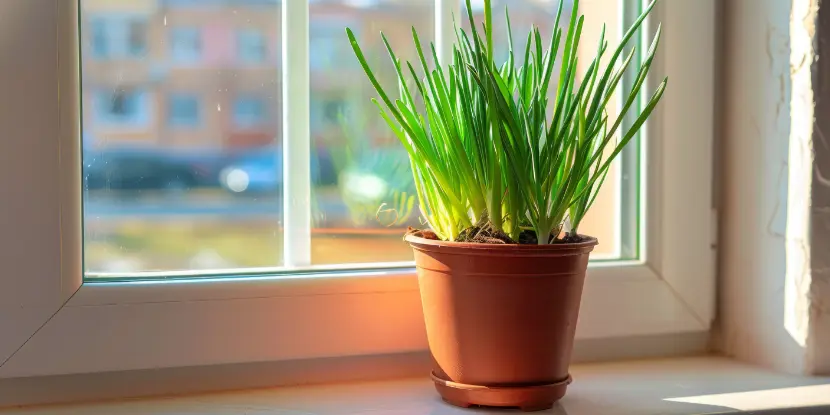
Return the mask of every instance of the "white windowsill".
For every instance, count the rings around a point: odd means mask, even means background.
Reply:
[[[576,365],[572,369],[574,381],[564,399],[548,413],[564,415],[683,414],[703,414],[766,410],[785,408],[806,408],[802,410],[763,412],[769,414],[830,413],[830,378],[809,378],[775,373],[719,357],[694,357],[686,358]],[[51,415],[190,414],[313,415],[367,414],[378,415],[427,415],[493,413],[511,413],[510,411],[464,410],[449,406],[440,401],[428,378],[424,376],[399,380],[291,387],[169,398],[0,411],[0,414]]]

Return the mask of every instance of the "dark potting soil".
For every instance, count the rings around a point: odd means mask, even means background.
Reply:
[[[566,232],[564,236],[560,238],[554,237],[552,234],[549,240],[549,244],[563,244],[580,243],[589,240],[590,238],[586,236],[577,234],[571,234]],[[532,230],[525,230],[521,232],[519,239],[519,244],[530,244],[534,245],[538,244],[538,240],[536,232]]]
[[[507,234],[499,230],[495,230],[488,226],[479,226],[477,225],[464,230],[460,233],[456,239],[456,242],[481,243],[486,244],[515,244],[516,242],[510,238]]]

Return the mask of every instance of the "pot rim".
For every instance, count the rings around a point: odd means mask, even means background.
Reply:
[[[446,241],[427,239],[408,234],[404,239],[415,249],[427,252],[458,253],[485,255],[517,255],[546,256],[573,255],[590,253],[598,243],[598,239],[590,236],[587,241],[576,243],[566,243],[542,245],[514,244],[492,244]]]

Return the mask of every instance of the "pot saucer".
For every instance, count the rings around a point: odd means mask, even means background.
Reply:
[[[447,403],[465,408],[475,405],[493,407],[514,407],[526,412],[539,411],[551,408],[553,404],[562,398],[565,394],[567,387],[572,381],[571,376],[560,382],[549,384],[519,386],[513,387],[492,387],[464,384],[441,379],[432,372],[431,377],[438,392]]]

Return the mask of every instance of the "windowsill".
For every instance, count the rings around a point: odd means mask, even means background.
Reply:
[[[780,374],[719,357],[685,358],[576,365],[571,368],[574,381],[564,399],[552,410],[545,412],[563,415],[684,414],[703,414],[782,409],[764,414],[829,413],[830,409],[830,378],[811,378]],[[294,415],[313,414],[435,415],[473,413],[505,413],[505,411],[466,411],[441,402],[427,376],[375,382],[359,382],[312,386],[303,386],[167,398],[69,406],[54,406],[18,411],[0,412],[5,415],[19,413],[28,415],[119,414],[195,413],[204,414],[290,414]]]

